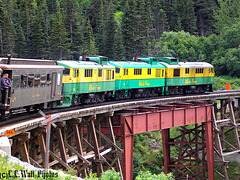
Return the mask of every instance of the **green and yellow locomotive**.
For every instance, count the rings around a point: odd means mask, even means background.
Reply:
[[[158,63],[158,58],[139,58],[135,57],[133,61],[110,61],[110,64],[114,66],[116,70],[115,89],[114,99],[123,99],[127,97],[131,98],[148,97],[159,95],[162,95],[164,91],[165,81],[165,67]]]
[[[215,75],[213,66],[211,64],[204,62],[181,62],[176,58],[169,57],[165,58],[159,58],[159,63],[165,66],[166,73],[165,86],[165,93],[166,95],[177,94],[181,94],[200,93],[213,90],[214,82],[214,75]]]
[[[90,56],[92,57],[81,56],[79,61],[70,61],[68,60],[58,61],[57,64],[65,67],[62,80],[63,86],[63,97],[64,95],[63,104],[66,106],[80,104],[85,104],[102,102],[112,96],[113,92],[115,88],[115,77],[114,75],[115,71],[115,67],[109,64],[106,57],[98,56]]]

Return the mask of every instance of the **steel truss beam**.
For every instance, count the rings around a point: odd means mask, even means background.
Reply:
[[[163,149],[165,173],[169,173],[174,167],[175,172],[174,174],[176,179],[183,179],[181,178],[188,179],[214,179],[214,169],[213,162],[214,164],[213,151],[213,141],[212,134],[213,136],[212,126],[212,122],[202,123],[193,125],[185,126],[181,126],[180,129],[181,134],[175,137],[174,134],[170,134],[170,129],[163,129],[162,132]]]

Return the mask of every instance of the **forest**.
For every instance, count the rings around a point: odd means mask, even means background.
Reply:
[[[14,57],[49,59],[77,59],[83,52],[90,55],[102,55],[106,56],[111,60],[128,60],[135,56],[179,56],[181,61],[205,61],[211,63],[215,66],[217,75],[226,75],[240,77],[240,70],[239,63],[240,59],[239,47],[240,39],[240,1],[224,0],[0,0],[0,56],[6,56],[9,52]]]

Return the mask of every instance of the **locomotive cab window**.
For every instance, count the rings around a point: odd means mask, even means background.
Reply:
[[[119,74],[120,72],[120,68],[116,68],[116,74]]]
[[[180,77],[180,69],[174,69],[174,77]]]
[[[189,74],[189,68],[186,68],[185,70],[185,74]]]
[[[69,68],[65,68],[63,71],[63,75],[70,75],[70,69]]]
[[[14,76],[13,77],[13,88],[16,89],[20,87],[20,76],[16,75]]]

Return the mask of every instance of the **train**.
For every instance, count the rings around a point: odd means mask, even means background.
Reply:
[[[12,111],[19,109],[25,109],[29,111],[33,109],[36,111],[40,109],[50,109],[56,107],[66,107],[84,104],[89,104],[98,103],[106,101],[159,96],[166,95],[176,95],[209,92],[213,91],[214,83],[214,68],[211,64],[204,62],[179,62],[179,58],[169,57],[139,57],[135,56],[131,61],[109,61],[107,57],[103,56],[87,56],[84,54],[77,60],[43,60],[31,59],[13,58],[9,57],[5,58],[0,58],[0,75],[7,73],[12,81],[12,85],[9,89],[8,102],[0,105],[1,119],[4,119],[10,116]]]

